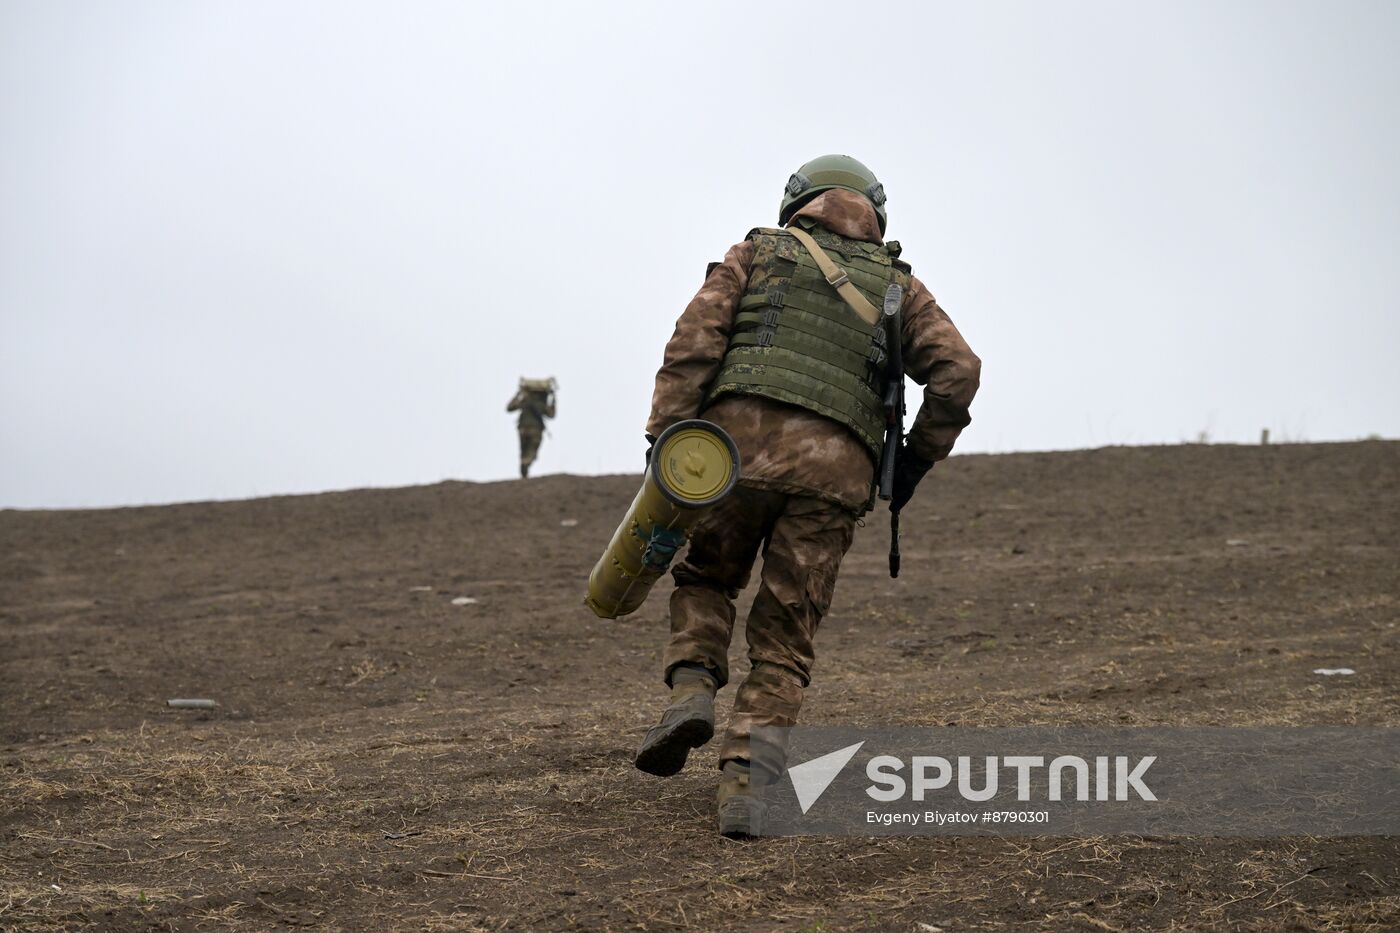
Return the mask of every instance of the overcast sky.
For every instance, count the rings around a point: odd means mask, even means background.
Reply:
[[[783,182],[802,161],[825,152],[849,152],[876,170],[889,194],[890,234],[984,360],[983,384],[960,453],[1211,440],[1256,442],[1263,426],[1286,440],[1400,436],[1400,169],[1400,3],[811,3],[85,3],[3,0],[0,4],[0,506],[80,506],[158,502],[513,476],[518,446],[505,406],[520,375],[560,379],[559,417],[541,451],[540,472],[636,472],[654,373],[675,320],[712,262],[755,225],[773,225]]]

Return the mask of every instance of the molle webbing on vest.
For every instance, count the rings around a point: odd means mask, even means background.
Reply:
[[[741,300],[727,351],[707,402],[727,394],[756,394],[811,410],[848,426],[878,460],[884,427],[882,401],[885,361],[885,330],[860,318],[830,284],[806,249],[786,230],[761,228],[749,234],[756,247],[747,291]],[[843,238],[816,226],[806,231],[849,278],[850,282],[877,308],[891,279],[907,285],[907,274],[892,264],[890,251],[879,245]]]

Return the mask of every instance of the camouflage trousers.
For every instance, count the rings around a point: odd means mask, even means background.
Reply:
[[[543,434],[543,428],[520,425],[518,429],[520,441],[520,463],[521,475],[524,476],[537,457]]]
[[[841,560],[852,543],[856,517],[852,512],[815,498],[782,494],[741,486],[695,526],[685,560],[672,571],[676,586],[670,601],[671,639],[663,657],[667,683],[676,665],[687,662],[702,664],[716,674],[721,687],[729,681],[728,652],[736,615],[734,600],[747,584],[760,547],[763,555],[760,587],[747,618],[745,629],[751,669],[739,687],[720,751],[720,762],[743,758],[777,773],[782,770],[782,749],[751,746],[750,736],[754,727],[794,725],[814,661],[813,639],[820,621],[829,608]]]

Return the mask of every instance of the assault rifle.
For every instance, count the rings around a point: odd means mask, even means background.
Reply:
[[[902,358],[902,331],[900,310],[903,298],[903,289],[898,283],[889,285],[883,303],[883,322],[885,329],[886,361],[886,385],[883,403],[886,425],[878,478],[878,497],[883,500],[892,499],[896,462],[903,439],[903,419],[905,412],[905,388]],[[898,510],[891,509],[891,541],[889,555],[890,576],[897,579],[900,568],[900,516]]]

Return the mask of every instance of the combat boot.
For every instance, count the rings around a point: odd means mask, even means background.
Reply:
[[[714,699],[718,682],[705,668],[698,666],[679,666],[673,671],[670,704],[663,713],[660,723],[649,730],[644,737],[635,759],[635,767],[647,773],[664,777],[676,774],[684,767],[690,750],[708,742],[714,735]]]
[[[753,793],[751,782],[751,768],[747,762],[727,761],[723,765],[721,782],[718,791],[718,824],[721,835],[733,839],[745,839],[761,836],[767,805]]]

